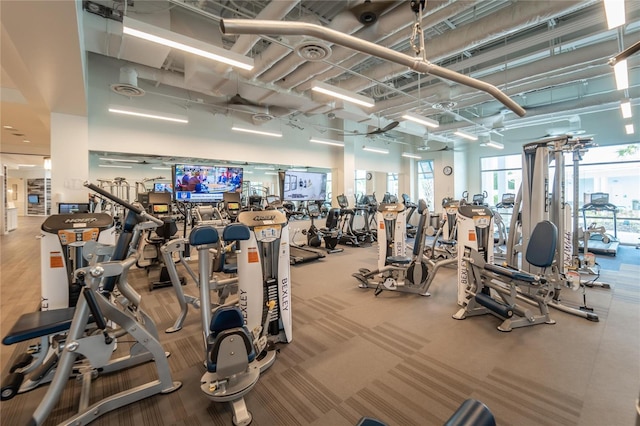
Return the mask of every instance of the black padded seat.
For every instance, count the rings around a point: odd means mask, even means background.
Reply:
[[[215,312],[211,320],[210,327],[211,333],[208,338],[209,354],[207,358],[207,370],[210,372],[216,372],[217,366],[216,360],[217,360],[219,347],[216,343],[220,341],[227,336],[236,335],[244,341],[248,356],[248,361],[251,362],[255,359],[256,355],[251,339],[250,334],[244,324],[244,319],[240,310],[237,306],[221,306]]]
[[[404,256],[390,256],[386,258],[387,263],[394,264],[408,264],[410,263],[412,259],[408,257]]]
[[[543,268],[551,266],[554,260],[558,236],[557,228],[551,221],[540,221],[534,228],[527,246],[526,257],[527,262],[535,266]]]
[[[33,312],[21,315],[2,341],[3,345],[10,345],[24,341],[45,336],[62,332],[69,329],[72,321],[75,309],[74,307],[68,308]]]
[[[512,279],[527,282],[534,282],[538,281],[535,276],[524,272],[503,267],[498,265],[490,264],[485,264],[484,269]]]

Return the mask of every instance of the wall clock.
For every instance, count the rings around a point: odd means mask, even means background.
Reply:
[[[366,180],[371,180],[372,178],[372,173],[368,172],[366,175]]]
[[[452,174],[453,170],[451,166],[445,166],[443,170],[443,173],[448,176]]]

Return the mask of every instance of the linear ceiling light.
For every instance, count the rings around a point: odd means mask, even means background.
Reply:
[[[331,96],[366,107],[372,107],[376,104],[373,99],[359,94],[318,81],[313,82],[312,90],[321,93]]]
[[[457,131],[453,133],[460,137],[470,140],[475,141],[478,139],[477,136],[461,131]]]
[[[111,158],[101,157],[98,159],[106,161],[119,162],[137,163],[141,162],[139,160],[127,159],[117,159]]]
[[[266,175],[276,175],[279,173],[275,172],[270,172],[268,171],[263,173]]]
[[[108,111],[114,113],[127,115],[145,118],[148,118],[185,124],[189,122],[187,117],[178,115],[170,114],[166,114],[160,115],[153,113],[131,108],[129,107],[125,108],[117,107],[109,107]]]
[[[33,164],[19,164],[16,166],[20,167],[27,168],[35,167],[35,165]]]
[[[620,106],[622,113],[623,118],[628,119],[626,118],[631,118],[632,116],[631,104],[629,99],[625,99],[627,100],[622,101],[620,105]]]
[[[618,62],[614,65],[614,71],[616,83],[617,90],[623,90],[629,88],[627,65],[627,60],[625,60]]]
[[[171,170],[171,167],[152,167],[152,169],[157,170]]]
[[[625,13],[625,4],[624,0],[604,0],[604,4],[606,19],[607,19],[608,29],[612,29],[625,24],[626,20]]]
[[[389,154],[389,150],[384,148],[378,148],[363,146],[363,150],[365,151],[383,154]]]
[[[309,139],[309,142],[314,143],[330,145],[335,146],[344,147],[344,143],[339,141],[334,141],[334,140],[318,138],[313,137]]]
[[[281,137],[283,136],[281,132],[273,131],[265,131],[250,129],[234,126],[233,125],[232,130],[236,131],[261,135],[275,137]]]
[[[125,168],[129,169],[133,167],[132,166],[114,165],[98,165],[98,167],[109,168]]]
[[[139,21],[126,17],[123,19],[123,33],[129,35],[176,49],[246,70],[251,70],[254,66],[253,58],[249,58],[196,39]]]
[[[434,128],[440,127],[438,121],[411,112],[407,112],[401,117],[407,120],[429,127]]]
[[[402,157],[409,158],[417,159],[421,159],[423,158],[419,155],[413,154],[414,153],[403,152],[402,155]]]
[[[289,169],[288,170],[288,171],[297,172],[306,172],[309,170],[306,168],[291,168]]]
[[[490,141],[486,142],[486,146],[488,146],[497,149],[504,149],[504,144],[494,141],[488,140]]]
[[[257,170],[275,170],[275,167],[271,166],[255,166],[254,169]]]
[[[625,128],[626,134],[633,134],[634,132],[634,125],[632,124],[628,124],[624,126],[626,127]]]

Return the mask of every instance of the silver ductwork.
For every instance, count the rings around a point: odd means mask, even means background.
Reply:
[[[433,64],[425,60],[413,57],[376,44],[317,25],[302,23],[258,20],[226,19],[220,22],[221,31],[225,34],[253,34],[276,35],[305,35],[312,36],[393,62],[410,68],[416,71],[430,74],[468,86],[488,93],[519,116],[523,116],[527,113],[523,108],[496,87],[489,84]]]

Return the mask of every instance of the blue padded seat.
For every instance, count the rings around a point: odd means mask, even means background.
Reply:
[[[208,372],[216,372],[216,361],[218,354],[216,341],[220,340],[231,335],[236,335],[244,340],[245,345],[248,355],[248,361],[252,362],[256,356],[251,339],[250,334],[244,324],[244,320],[240,308],[236,306],[220,306],[214,313],[210,325],[210,334],[207,340],[208,349],[207,366]]]
[[[238,223],[234,223],[225,227],[223,231],[223,241],[240,241],[249,240],[251,235],[251,231],[246,225]]]
[[[387,263],[394,264],[408,264],[411,262],[411,258],[403,256],[390,256],[386,258],[387,262]]]
[[[535,266],[543,268],[551,266],[554,260],[557,243],[558,235],[557,227],[551,222],[546,220],[538,223],[534,228],[527,246],[526,257],[527,262]]]
[[[62,332],[68,331],[70,327],[75,311],[75,307],[64,308],[45,311],[37,311],[28,313],[21,315],[2,341],[3,345],[10,345],[21,342]],[[93,317],[89,316],[88,324],[94,322]]]
[[[193,228],[189,236],[189,241],[190,245],[195,246],[214,244],[219,241],[219,236],[217,230],[213,227],[204,225],[202,226],[197,226]]]

